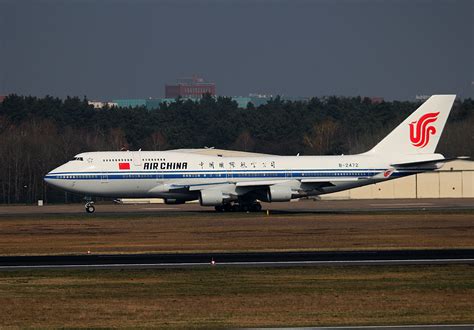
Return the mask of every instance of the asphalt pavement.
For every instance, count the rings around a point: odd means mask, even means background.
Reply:
[[[457,263],[474,264],[474,249],[445,249],[441,250],[396,250],[374,251],[332,251],[304,252],[253,252],[231,253],[187,253],[165,254],[151,254],[79,255],[18,256],[0,256],[0,270],[37,269],[59,269],[130,268],[178,268],[216,266],[269,267],[294,266],[353,265],[387,265],[428,264],[450,264]]]
[[[442,199],[381,199],[359,200],[306,200],[277,203],[262,203],[262,212],[268,211],[275,213],[356,213],[387,212],[414,211],[474,211],[474,198],[444,198]],[[213,207],[203,207],[196,203],[188,203],[180,205],[168,205],[160,203],[115,204],[108,202],[95,203],[96,212],[89,215],[100,214],[111,214],[142,213],[149,214],[157,213],[161,214],[166,213],[175,214],[179,212],[198,212],[202,213],[211,212],[215,212]],[[0,216],[21,215],[50,214],[85,214],[85,209],[83,204],[58,204],[41,206],[31,205],[4,205],[0,206]]]

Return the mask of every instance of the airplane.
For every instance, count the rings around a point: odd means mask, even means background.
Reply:
[[[89,213],[96,211],[91,197],[134,198],[162,198],[166,204],[178,204],[198,200],[202,206],[214,206],[217,212],[238,211],[261,211],[261,202],[286,202],[294,199],[336,192],[434,170],[440,168],[445,162],[462,157],[448,159],[435,151],[455,99],[456,95],[433,95],[369,151],[360,154],[331,156],[285,156],[237,152],[215,149],[181,149],[165,151],[122,151],[88,152],[78,154],[70,161],[47,173],[44,179],[50,185],[69,192],[86,196],[85,210]]]

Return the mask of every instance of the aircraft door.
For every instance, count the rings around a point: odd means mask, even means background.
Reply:
[[[141,149],[135,152],[132,152],[133,158],[133,162],[134,166],[141,166],[142,164],[141,153]]]

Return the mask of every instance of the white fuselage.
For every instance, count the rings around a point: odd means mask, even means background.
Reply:
[[[217,187],[229,195],[241,195],[251,188],[283,184],[291,186],[294,192],[292,198],[334,192],[368,184],[387,179],[418,173],[422,169],[395,170],[384,177],[383,173],[390,168],[391,159],[366,154],[345,156],[257,156],[233,157],[170,151],[125,151],[121,152],[92,152],[79,154],[72,160],[48,173],[45,178],[48,183],[70,192],[90,196],[99,196],[120,198],[133,197],[155,197],[184,199],[189,200],[198,198],[197,192],[204,189]]]
[[[48,183],[65,190],[90,197],[99,196],[120,198],[131,197],[161,197],[168,203],[179,203],[199,199],[202,206],[216,206],[216,210],[228,210],[231,203],[237,202],[245,210],[247,205],[255,206],[255,201],[282,202],[296,198],[334,192],[435,169],[447,160],[442,155],[434,153],[456,95],[434,95],[424,103],[370,150],[363,154],[334,156],[283,156],[241,153],[223,150],[205,149],[186,149],[157,152],[153,151],[93,152],[79,154],[71,161],[48,173],[44,178]],[[93,207],[86,204],[86,210],[93,213]]]

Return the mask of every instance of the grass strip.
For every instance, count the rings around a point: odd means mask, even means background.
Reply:
[[[0,326],[5,327],[114,327],[203,328],[289,326],[422,324],[439,323],[474,323],[474,267],[469,265],[326,267],[250,268],[222,268],[218,266],[193,269],[108,270],[69,270],[0,272]]]

